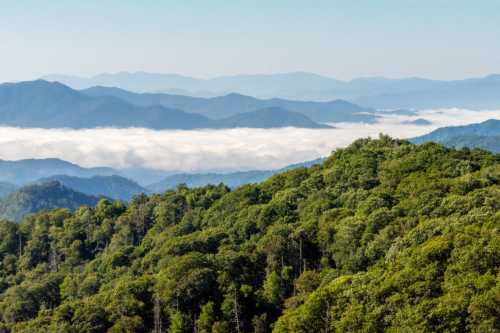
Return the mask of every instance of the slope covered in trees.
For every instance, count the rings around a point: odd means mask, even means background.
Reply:
[[[431,143],[417,146],[404,141],[382,137],[378,140],[358,140],[346,149],[340,149],[322,164],[279,174],[260,184],[243,186],[232,191],[222,185],[191,189],[183,187],[160,195],[136,197],[128,206],[103,200],[94,208],[84,207],[73,213],[61,210],[31,216],[19,224],[0,222],[0,330],[11,332],[418,332],[493,332],[500,331],[500,156],[478,150],[455,150]]]
[[[46,210],[51,210],[57,208],[68,208],[72,210],[76,209],[83,205],[87,205],[94,206],[100,199],[96,196],[91,196],[73,190],[64,186],[59,182],[54,180],[24,186],[9,194],[0,200],[0,218],[6,218],[14,221],[18,221],[28,214]]]

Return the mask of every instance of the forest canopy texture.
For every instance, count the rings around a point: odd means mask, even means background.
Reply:
[[[135,197],[130,204],[101,200],[95,208],[83,207],[71,213],[67,210],[56,210],[29,216],[21,224],[0,221],[0,332],[288,332],[500,332],[500,156],[480,150],[454,150],[432,143],[416,145],[382,136],[377,140],[363,139],[337,151],[322,164],[279,174],[260,184],[242,186],[232,191],[223,185],[191,189],[182,186],[160,195]]]

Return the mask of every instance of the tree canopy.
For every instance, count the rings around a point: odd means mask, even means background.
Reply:
[[[480,150],[453,150],[434,143],[418,145],[382,136],[378,140],[362,139],[334,153],[322,164],[281,173],[260,184],[243,186],[234,190],[222,185],[190,189],[185,186],[157,195],[135,197],[128,205],[103,199],[94,207],[83,207],[73,212],[63,209],[31,215],[18,224],[7,221],[0,222],[0,332],[315,332],[499,332],[500,325],[500,156]]]

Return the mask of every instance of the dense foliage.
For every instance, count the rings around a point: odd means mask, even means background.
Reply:
[[[323,164],[278,174],[258,185],[247,185],[232,191],[223,185],[191,189],[184,187],[160,195],[136,197],[129,205],[103,200],[94,208],[84,207],[72,214],[65,209],[30,216],[20,224],[0,222],[0,331],[9,332],[394,332],[500,332],[500,156],[478,150],[452,150],[436,144],[413,145],[406,142],[383,137],[378,140],[358,140],[349,147],[336,152]]]

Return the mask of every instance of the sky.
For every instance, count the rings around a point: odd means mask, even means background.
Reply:
[[[376,76],[395,77],[417,76],[438,79],[457,79],[500,73],[500,0],[471,1],[467,0],[361,0],[353,1],[317,0],[313,1],[295,0],[209,0],[162,0],[91,0],[81,1],[59,0],[0,0],[0,81],[17,81],[37,78],[51,73],[91,76],[102,72],[141,71],[182,74],[204,79],[224,75],[306,71],[346,80],[356,77]]]

